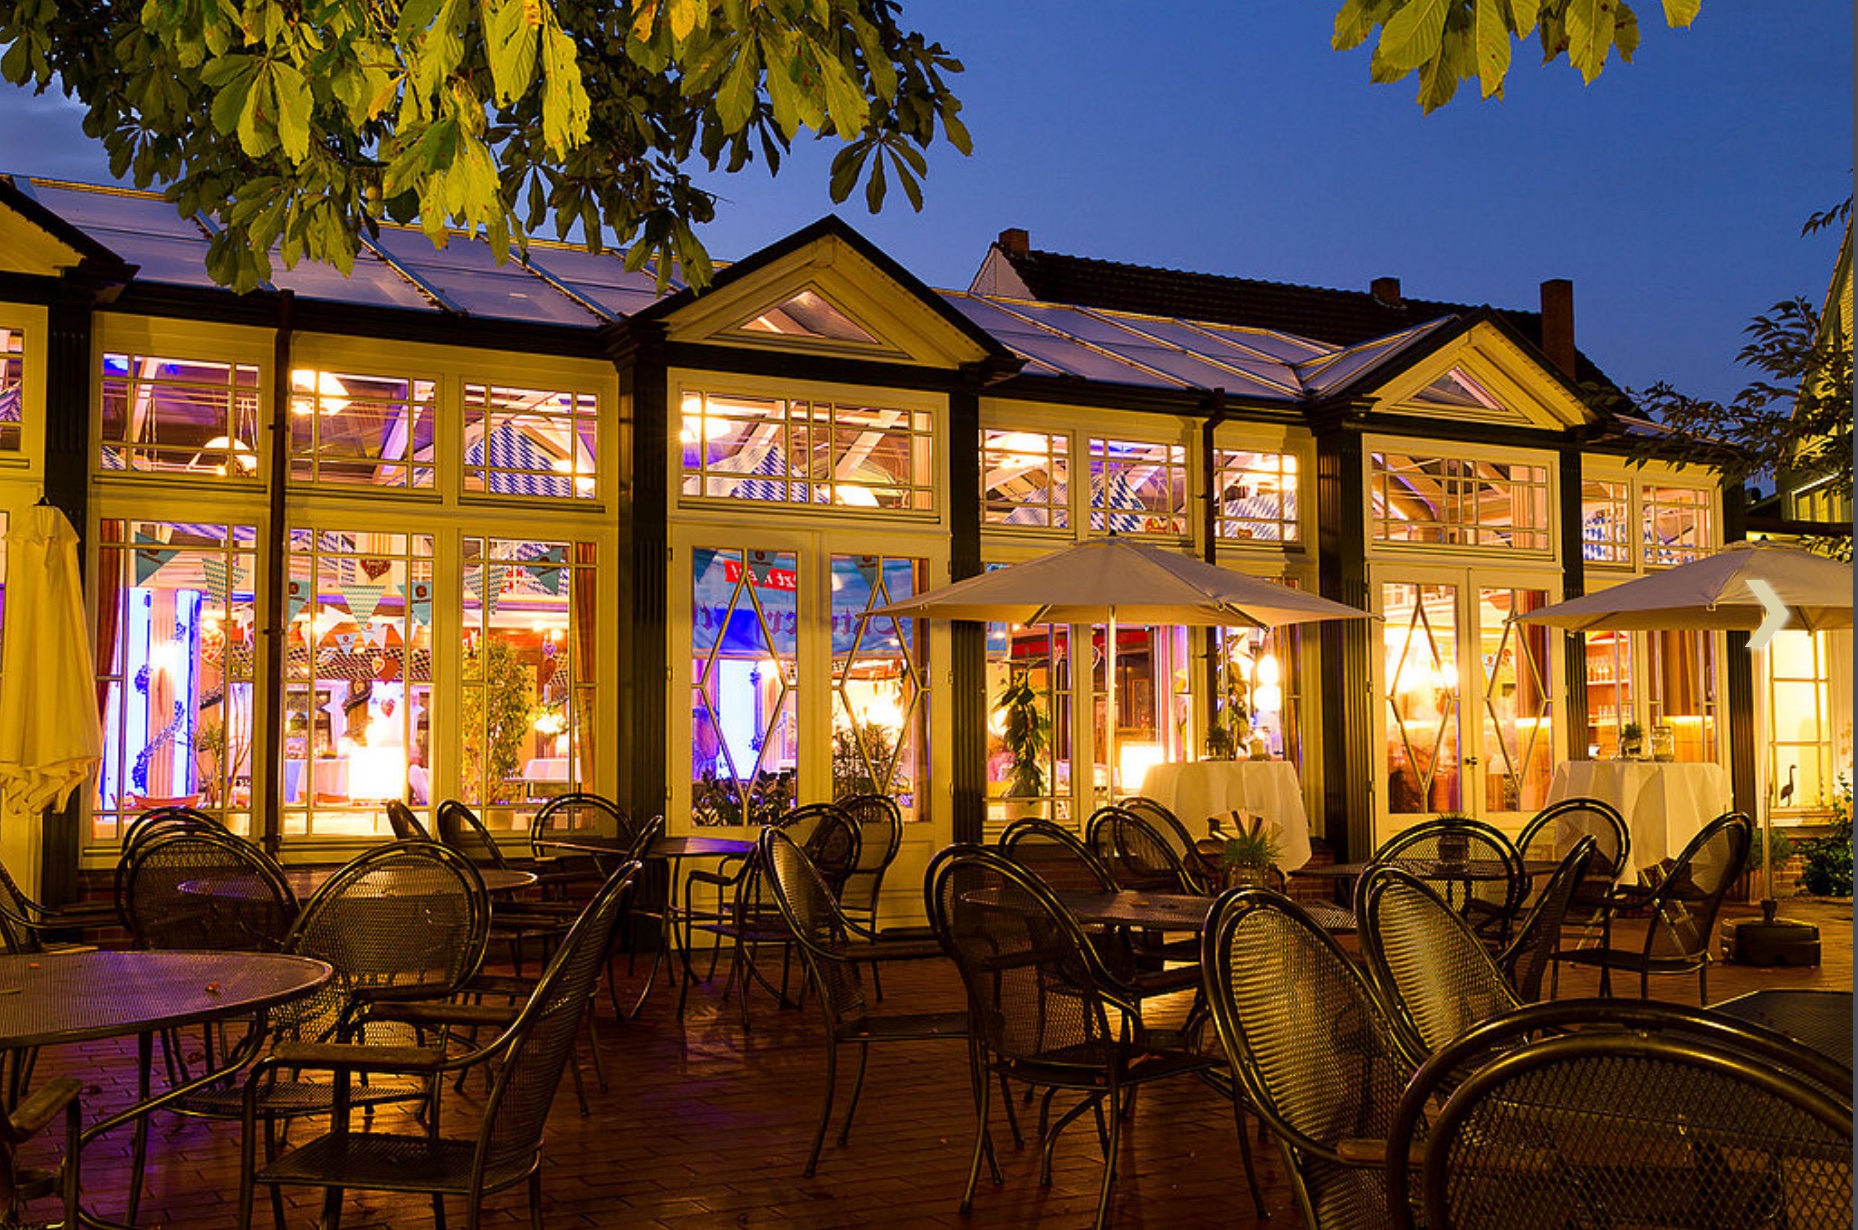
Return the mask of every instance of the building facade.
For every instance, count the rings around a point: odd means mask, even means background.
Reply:
[[[1513,829],[1542,805],[1557,760],[1613,754],[1626,722],[1671,726],[1680,757],[1729,765],[1743,809],[1754,808],[1753,687],[1747,658],[1718,633],[1567,635],[1507,623],[1507,616],[1705,553],[1741,533],[1739,506],[1706,471],[1630,465],[1630,427],[1587,404],[1565,283],[1546,285],[1541,314],[1405,301],[1385,279],[1361,295],[1109,266],[1061,286],[1062,262],[1007,231],[967,292],[933,291],[844,224],[829,218],[726,268],[700,296],[572,248],[540,243],[505,267],[462,238],[436,253],[417,232],[382,230],[347,279],[307,265],[242,298],[212,286],[202,270],[207,231],[146,194],[0,177],[0,509],[49,498],[82,534],[106,746],[101,782],[27,853],[48,882],[110,858],[124,822],[159,801],[192,802],[295,857],[328,858],[386,834],[381,801],[463,799],[512,836],[551,793],[582,786],[668,817],[673,831],[744,828],[793,803],[875,788],[899,796],[910,819],[897,891],[950,839],[981,837],[1027,807],[1076,823],[1111,792],[1134,793],[1143,766],[1233,744],[1296,763],[1315,830],[1352,855],[1425,815],[1461,810]],[[955,625],[873,616],[885,603],[1113,531],[1372,610],[1378,621],[1265,633],[1118,627],[1112,689],[1101,628]],[[1006,738],[1009,700],[1046,735],[1029,753]],[[1134,288],[1159,302],[1092,303]],[[1101,763],[1113,720],[1120,764]]]

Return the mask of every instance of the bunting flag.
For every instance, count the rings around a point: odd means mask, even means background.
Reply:
[[[348,605],[349,612],[356,623],[364,627],[370,624],[381,599],[388,589],[388,585],[376,582],[351,581],[343,584],[341,588]]]
[[[413,623],[422,626],[430,626],[432,622],[432,595],[430,582],[421,581],[412,583],[410,587],[410,610]],[[474,571],[467,568],[467,573]]]
[[[308,601],[309,591],[308,581],[293,579],[287,582],[287,604],[286,623],[294,622]]]
[[[464,569],[464,585],[469,595],[480,605],[484,600],[485,576],[489,564],[480,563],[475,565],[467,564]]]
[[[340,652],[346,654],[352,651],[356,639],[355,634],[346,632],[339,632],[334,634]]]
[[[549,566],[531,565],[529,569],[531,580],[535,587],[549,594],[559,596],[562,592],[563,577],[564,569],[560,566]]]
[[[144,546],[139,544],[154,544],[156,540],[142,533],[136,533],[137,546],[134,552],[136,587],[144,586],[163,567],[174,559],[179,553],[179,549],[162,549],[152,546]]]

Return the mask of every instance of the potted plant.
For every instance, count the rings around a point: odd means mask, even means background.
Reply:
[[[1028,670],[1015,671],[994,707],[1003,717],[1002,738],[1010,757],[1005,798],[1034,800],[1043,798],[1046,792],[1044,761],[1050,742],[1051,726],[1045,703],[1045,694],[1032,686]],[[1030,810],[1021,809],[1022,814],[1037,814],[1037,803],[1030,805]]]
[[[1282,853],[1274,828],[1260,813],[1233,812],[1234,829],[1227,833],[1220,857],[1230,886],[1263,887],[1267,885],[1267,872],[1278,860]]]
[[[1629,721],[1622,726],[1620,733],[1619,755],[1623,759],[1640,759],[1644,754],[1644,728],[1636,721]]]

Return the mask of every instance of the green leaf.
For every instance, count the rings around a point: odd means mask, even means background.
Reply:
[[[591,106],[573,40],[557,25],[551,14],[542,41],[542,60],[544,72],[544,86],[542,102],[544,140],[553,156],[560,158],[587,142],[591,117]]]
[[[528,91],[535,74],[539,30],[527,18],[523,0],[480,0],[486,52],[496,99],[499,104],[506,105]]]
[[[868,210],[874,214],[880,212],[886,193],[886,184],[883,158],[879,157],[870,161],[871,171],[865,193]]]
[[[1613,44],[1615,17],[1612,0],[1569,0],[1565,16],[1568,36],[1568,55],[1571,64],[1581,72],[1585,82],[1590,84],[1600,73]]]
[[[871,147],[867,141],[858,141],[843,147],[832,160],[830,171],[829,189],[831,200],[835,203],[841,203],[846,200],[860,177],[865,159],[868,157]]]
[[[1641,32],[1636,14],[1626,3],[1617,3],[1615,24],[1614,45],[1622,61],[1630,64],[1640,42]]]
[[[914,151],[908,147],[886,146],[885,151],[891,159],[899,183],[903,188],[915,211],[920,213],[923,208],[923,197],[918,176],[923,168],[919,156],[914,159],[917,164],[913,173],[910,165],[906,165],[905,155],[914,155]]]
[[[1543,0],[1506,0],[1511,20],[1511,27],[1518,36],[1526,36],[1537,27]]]
[[[1350,50],[1360,45],[1372,30],[1374,24],[1369,15],[1369,0],[1347,0],[1342,9],[1336,14],[1332,39],[1332,49],[1339,51]]]
[[[958,109],[952,107],[945,110],[941,117],[945,135],[949,142],[963,155],[971,155],[973,147],[971,136],[964,123],[960,121],[956,113]]]
[[[285,154],[294,163],[301,163],[309,151],[312,102],[311,92],[302,73],[288,63],[274,62],[270,70],[271,85],[276,108],[274,118],[275,128]]]
[[[1663,7],[1667,25],[1672,28],[1687,28],[1699,14],[1702,0],[1663,0]]]
[[[745,37],[737,40],[737,53],[724,73],[716,94],[717,113],[725,132],[733,133],[742,129],[754,112],[758,97],[760,78],[760,55],[754,40]]]
[[[1404,71],[1420,67],[1434,60],[1440,49],[1449,5],[1448,0],[1407,0],[1383,26],[1377,50],[1386,65],[1390,68]]]
[[[1487,99],[1501,92],[1512,59],[1511,32],[1497,0],[1477,0],[1475,15],[1475,41],[1476,71],[1481,83],[1482,97]]]

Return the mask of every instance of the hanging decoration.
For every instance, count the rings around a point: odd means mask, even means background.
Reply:
[[[410,585],[410,614],[415,625],[430,626],[432,622],[432,590],[431,583],[426,581],[416,581]],[[467,574],[473,570],[467,569]]]

